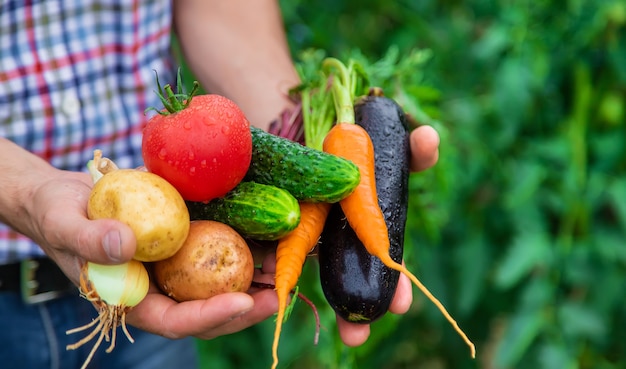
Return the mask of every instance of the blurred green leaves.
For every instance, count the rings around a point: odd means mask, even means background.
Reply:
[[[614,369],[626,367],[626,4],[621,0],[522,1],[446,0],[442,1],[300,0],[281,1],[291,48],[296,59],[306,50],[324,50],[325,56],[364,58],[378,77],[373,81],[400,102],[420,122],[434,125],[441,137],[439,164],[425,172],[412,174],[405,262],[444,304],[478,347],[478,360],[471,360],[465,346],[435,308],[416,291],[412,309],[403,316],[389,316],[373,324],[369,342],[360,348],[347,348],[339,341],[333,314],[324,303],[312,259],[302,280],[301,291],[319,305],[323,326],[318,346],[312,346],[312,317],[307,307],[297,303],[283,333],[280,347],[282,368],[436,369],[440,368],[537,369]],[[205,343],[204,350],[218,356],[205,368],[269,368],[272,322]]]

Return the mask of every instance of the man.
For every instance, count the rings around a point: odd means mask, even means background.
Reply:
[[[64,332],[87,322],[95,316],[95,309],[77,294],[76,286],[65,286],[59,272],[76,285],[82,263],[87,260],[103,264],[116,264],[130,259],[135,251],[134,236],[127,226],[113,220],[87,220],[85,209],[92,182],[83,169],[97,147],[121,167],[141,166],[141,130],[146,121],[144,109],[161,104],[153,91],[155,69],[162,82],[173,82],[176,69],[170,50],[170,33],[177,34],[186,61],[205,90],[232,98],[243,110],[252,124],[264,128],[292,103],[285,97],[288,89],[300,83],[286,44],[279,7],[275,0],[255,0],[117,1],[113,0],[69,2],[0,0],[0,263],[0,358],[4,367],[63,368],[81,365],[90,347],[75,351],[65,351],[65,345],[80,339]],[[112,354],[98,353],[92,362],[102,366],[130,368],[195,367],[193,337],[208,339],[242,330],[271,316],[277,310],[276,294],[270,290],[226,294],[210,299],[179,304],[154,290],[127,317],[127,323],[139,329],[131,331],[136,341],[131,347],[121,335]],[[431,167],[437,160],[438,135],[429,127],[422,127],[411,134],[414,171]],[[337,322],[345,344],[358,345],[366,341],[370,326]],[[403,314],[411,304],[411,285],[402,276],[391,311]],[[254,280],[273,283],[274,260],[269,256]],[[32,279],[42,285],[52,281],[52,294],[38,294],[39,288],[24,287]]]

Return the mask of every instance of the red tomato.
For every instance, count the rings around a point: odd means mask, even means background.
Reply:
[[[238,106],[228,98],[213,94],[194,96],[188,106],[181,110],[172,112],[165,110],[150,119],[143,131],[142,152],[145,167],[150,171],[162,177],[172,184],[181,194],[186,201],[208,201],[224,195],[238,184],[246,174],[251,161],[252,141],[249,122]]]

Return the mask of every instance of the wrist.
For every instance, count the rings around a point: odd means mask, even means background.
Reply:
[[[49,178],[56,175],[57,170],[41,158],[25,150],[7,139],[0,138],[0,174],[0,189],[0,221],[19,231],[24,233],[31,211],[35,206],[34,199],[39,187]]]

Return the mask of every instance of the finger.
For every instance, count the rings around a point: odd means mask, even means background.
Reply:
[[[274,253],[276,248],[276,241],[264,241],[252,240],[246,239],[248,245],[252,253],[255,264],[256,265],[262,264],[268,255]]]
[[[174,339],[190,336],[201,336],[230,321],[239,315],[251,310],[254,306],[254,300],[250,295],[243,293],[229,293],[221,294],[205,300],[196,300],[179,303],[168,297],[157,293],[149,293],[143,301],[129,312],[127,318],[128,323],[143,330],[169,338]]]
[[[51,181],[44,190],[39,191],[36,201],[44,210],[39,221],[40,227],[36,237],[41,237],[43,245],[48,245],[53,249],[45,251],[55,253],[68,253],[77,255],[87,260],[104,264],[118,263],[130,260],[135,252],[135,237],[131,229],[124,223],[110,219],[95,220],[88,220],[86,207],[91,189],[80,179],[65,179],[61,181]]]
[[[389,309],[390,312],[396,314],[403,314],[407,312],[410,308],[413,300],[412,289],[412,285],[410,280],[405,274],[401,273],[399,278],[398,283],[395,294],[391,302]]]
[[[78,255],[87,260],[98,263],[105,264],[116,264],[128,261],[133,257],[136,249],[136,239],[134,234],[130,227],[123,223],[112,219],[103,219],[90,221],[85,219],[77,219],[69,224],[73,226],[66,230],[68,235],[74,235],[73,239],[68,237],[69,243],[64,244],[65,247],[71,249]]]
[[[437,162],[439,154],[439,147],[440,139],[439,135],[433,127],[425,125],[427,126],[421,126],[412,131],[410,135],[410,142],[412,158],[411,159],[411,171],[421,171],[430,168]]]
[[[264,290],[270,290],[274,291],[275,278],[273,274],[265,274],[259,269],[255,269],[253,277],[253,282],[251,288],[247,292],[250,294],[256,293],[257,291]]]
[[[253,278],[253,282],[255,282],[258,284],[264,284],[267,286],[273,286],[275,282],[275,254],[271,253],[265,258],[260,268],[255,268]],[[268,287],[263,287],[257,288],[254,283],[247,293],[253,293],[257,291],[270,288]]]
[[[212,339],[221,336],[238,332],[261,322],[274,315],[278,309],[278,303],[275,291],[265,289],[252,294],[254,301],[254,309],[248,311],[237,315],[220,325],[211,330],[195,336],[203,339]]]
[[[262,268],[263,273],[267,273],[271,274],[275,273],[276,265],[276,256],[275,252],[271,252],[265,257],[263,261]]]
[[[369,324],[359,324],[348,322],[337,316],[337,325],[341,339],[345,345],[352,347],[360,346],[366,341],[369,336],[370,332],[370,328]]]

